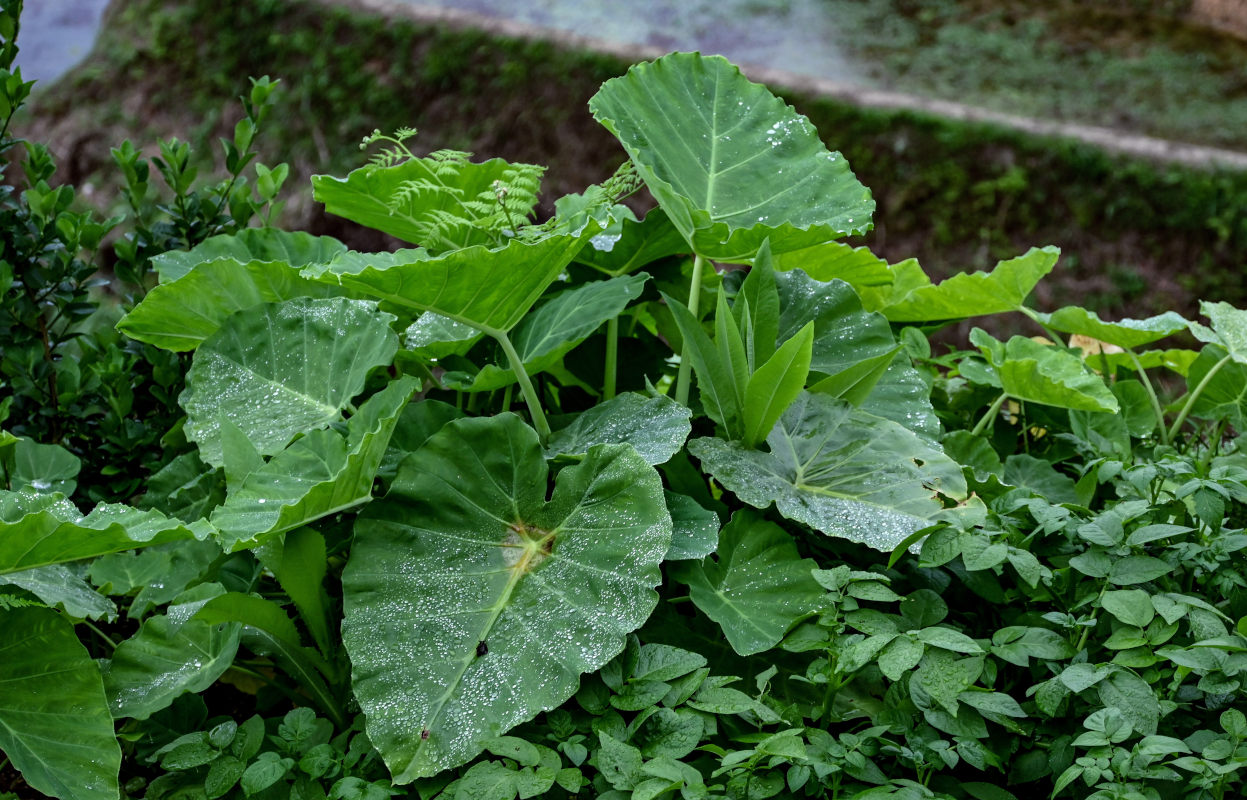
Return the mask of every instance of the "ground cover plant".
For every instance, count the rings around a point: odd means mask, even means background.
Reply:
[[[933,283],[914,260],[890,264],[841,240],[869,229],[875,205],[842,156],[826,149],[808,121],[722,59],[680,52],[606,82],[589,107],[630,156],[611,180],[557,200],[550,220],[533,219],[543,168],[445,150],[417,157],[412,129],[367,137],[372,162],[343,177],[317,176],[312,191],[328,210],[413,244],[397,252],[354,252],[331,238],[265,227],[235,231],[151,258],[160,280],[116,325],[130,341],[189,357],[179,431],[193,446],[149,479],[139,503],[91,503],[4,437],[0,447],[8,488],[0,494],[0,739],[10,785],[62,798],[662,798],[1220,798],[1240,795],[1247,752],[1242,680],[1247,654],[1243,524],[1247,465],[1234,437],[1247,410],[1247,312],[1212,301],[1199,322],[1173,314],[1110,323],[1077,306],[1037,312],[1026,299],[1059,260],[1054,248],[1036,248],[981,272]],[[996,314],[1018,314],[1045,336],[1001,341],[976,328],[965,351],[931,347],[928,335],[953,322]],[[641,218],[619,202],[644,184],[658,204]]]

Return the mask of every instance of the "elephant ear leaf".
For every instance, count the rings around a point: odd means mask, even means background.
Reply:
[[[28,607],[0,610],[0,629],[6,634],[0,650],[0,749],[34,791],[65,800],[115,800],[119,793],[118,780],[121,758],[99,668],[79,641],[69,621],[51,609]]]
[[[895,422],[856,409],[847,402],[824,395],[806,392],[785,412],[768,437],[769,452],[755,451],[737,443],[711,438],[693,439],[687,448],[718,482],[748,504],[764,510],[774,502],[780,514],[831,536],[846,538],[888,552],[914,533],[932,524],[943,509],[942,495],[959,500],[965,498],[966,486],[960,467],[937,446]]]
[[[513,414],[451,421],[404,461],[388,495],[370,505],[357,523],[351,557],[343,575],[345,616],[343,636],[353,667],[353,690],[366,716],[368,735],[400,785],[468,762],[495,737],[572,697],[581,674],[599,669],[624,649],[626,636],[645,622],[657,603],[659,565],[671,545],[672,527],[658,474],[628,445],[597,445],[578,464],[562,470],[547,501],[547,463],[535,432]]]
[[[378,311],[373,303],[339,298],[317,300],[304,297],[280,303],[261,304],[234,314],[197,349],[180,402],[187,413],[186,436],[198,444],[202,460],[216,467],[224,463],[221,430],[221,419],[228,419],[242,431],[262,456],[282,451],[296,434],[324,427],[341,419],[341,412],[362,389],[370,369],[391,362],[399,342],[389,325],[395,317]]]
[[[595,118],[618,137],[659,204],[697,253],[717,261],[751,261],[766,238],[774,254],[801,249],[868,230],[875,205],[868,190],[857,181],[842,155],[828,151],[809,121],[761,85],[749,81],[725,58],[694,53],[676,53],[631,68],[626,75],[607,81],[589,103]]]

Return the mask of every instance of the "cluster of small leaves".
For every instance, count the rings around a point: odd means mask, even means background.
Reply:
[[[318,797],[327,800],[386,800],[392,794],[382,766],[361,730],[347,730],[335,735],[334,726],[307,708],[295,708],[279,720],[253,716],[240,723],[226,719],[205,730],[186,733],[153,750],[145,761],[164,772],[143,787],[141,778],[126,787],[134,796],[148,800],[181,797],[188,791],[202,791],[207,800],[255,798],[259,800],[281,800]]]

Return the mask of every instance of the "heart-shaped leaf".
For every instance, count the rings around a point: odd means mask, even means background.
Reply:
[[[254,547],[275,535],[365,503],[371,498],[373,482],[403,409],[420,384],[417,379],[405,377],[395,381],[365,402],[347,423],[346,437],[333,430],[318,430],[305,435],[246,476],[236,491],[231,491],[225,503],[213,512],[212,523],[220,530],[219,541],[228,552]]]
[[[547,450],[547,456],[581,456],[598,444],[630,444],[648,464],[663,464],[680,450],[691,431],[691,410],[664,396],[649,397],[629,391],[577,415],[571,423],[552,434]]]
[[[404,461],[388,495],[370,505],[357,523],[351,558],[343,574],[345,613],[343,637],[353,665],[354,692],[367,717],[367,732],[399,784],[468,762],[493,737],[568,699],[577,690],[581,673],[599,669],[623,649],[626,635],[645,622],[657,602],[658,566],[670,546],[672,529],[658,474],[625,444],[593,447],[581,463],[560,471],[552,497],[547,501],[547,464],[536,433],[512,414],[452,421]]]
[[[1048,314],[1038,315],[1041,322],[1056,331],[1085,336],[1111,345],[1131,349],[1157,341],[1182,331],[1188,330],[1190,323],[1174,311],[1140,320],[1126,318],[1112,322],[1104,321],[1095,313],[1076,306],[1069,306]]]
[[[1042,344],[1026,337],[1015,336],[1003,343],[995,339],[981,329],[975,328],[969,338],[986,356],[1004,392],[1015,399],[1075,410],[1118,412],[1119,404],[1102,379],[1089,370],[1079,357],[1061,348]]]
[[[217,467],[224,463],[221,439],[221,419],[227,419],[241,431],[262,456],[282,450],[296,434],[323,427],[340,419],[342,409],[362,390],[368,373],[375,367],[390,363],[398,348],[397,336],[388,325],[395,317],[379,312],[368,302],[338,298],[321,300],[298,298],[287,302],[254,306],[230,317],[196,352],[180,402],[187,413],[186,436],[198,444],[202,460]]]
[[[688,251],[688,244],[661,208],[651,209],[643,220],[638,221],[627,206],[623,206],[624,216],[607,229],[592,237],[576,256],[574,260],[612,276],[628,274],[657,260]]]
[[[726,58],[676,52],[652,62],[635,65],[623,76],[607,81],[589,103],[595,118],[618,137],[657,201],[696,252],[717,261],[742,262],[751,260],[767,237],[774,253],[804,248],[868,230],[875,205],[868,190],[855,179],[842,155],[828,151],[809,121],[760,84],[750,82]]]
[[[943,508],[940,494],[961,500],[967,489],[960,468],[933,443],[924,440],[897,423],[860,411],[846,402],[823,395],[804,393],[785,413],[767,440],[771,452],[754,451],[716,438],[692,439],[687,448],[716,480],[746,503],[765,510],[773,501],[781,514],[829,535],[851,539],[890,552],[909,535],[930,525]]]
[[[545,168],[493,159],[480,163],[466,161],[467,154],[440,151],[425,158],[413,158],[389,166],[373,164],[354,170],[344,179],[316,174],[312,179],[314,199],[326,205],[326,211],[435,251],[496,244],[499,230],[508,221],[498,206],[495,183],[506,184],[515,179],[517,171],[539,177]],[[533,202],[516,208],[513,197],[507,210],[517,222],[525,219],[531,211],[538,186],[531,186]]]
[[[672,566],[672,577],[689,586],[693,603],[719,625],[735,651],[741,655],[751,655],[774,647],[796,621],[814,611],[826,594],[811,574],[818,564],[810,559],[801,559],[790,534],[752,510],[745,509],[737,512],[720,533],[716,559]]]
[[[0,626],[6,638],[0,646],[0,748],[35,791],[65,800],[115,800],[119,795],[118,778],[121,756],[98,667],[74,632],[73,627],[60,613],[44,608],[17,608],[0,611]]]

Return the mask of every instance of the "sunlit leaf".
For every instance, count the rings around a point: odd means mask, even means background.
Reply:
[[[327,236],[315,236],[302,232],[289,232],[267,226],[267,228],[246,228],[234,234],[212,236],[188,251],[167,251],[151,258],[153,267],[159,274],[162,284],[169,283],[183,277],[198,265],[208,262],[227,260],[243,264],[254,262],[276,262],[296,267],[327,263],[348,249],[340,241]]]
[[[1039,314],[1039,320],[1049,327],[1059,332],[1082,335],[1118,347],[1133,349],[1159,340],[1180,332],[1188,330],[1190,323],[1175,312],[1169,312],[1139,320],[1127,318],[1110,322],[1104,321],[1095,313],[1076,306],[1069,306],[1048,314]]]
[[[959,273],[934,286],[927,278],[923,284],[915,286],[902,293],[894,293],[881,312],[892,322],[924,322],[947,321],[1018,310],[1039,281],[1053,269],[1059,256],[1059,248],[1049,247],[1033,248],[1024,255],[998,263],[992,272]]]
[[[255,306],[235,314],[197,350],[180,401],[187,413],[186,436],[198,444],[202,460],[217,467],[224,463],[220,434],[222,418],[237,426],[262,456],[281,451],[296,434],[326,426],[340,419],[342,409],[361,391],[371,368],[390,363],[398,347],[397,337],[388,325],[394,318],[378,311],[370,303],[340,298],[321,300],[300,298],[280,303]]]
[[[726,58],[676,52],[652,62],[635,65],[623,76],[607,81],[589,103],[595,118],[619,138],[656,200],[697,253],[718,261],[738,262],[751,260],[764,239],[769,238],[774,253],[804,248],[868,230],[875,205],[868,190],[855,179],[842,155],[828,151],[810,123],[762,85],[750,82]]]
[[[1075,410],[1118,412],[1118,402],[1101,378],[1089,370],[1079,357],[1061,348],[1040,343],[1025,337],[1015,336],[1002,343],[976,327],[969,338],[986,356],[1000,382],[1003,391],[1015,399]]]

